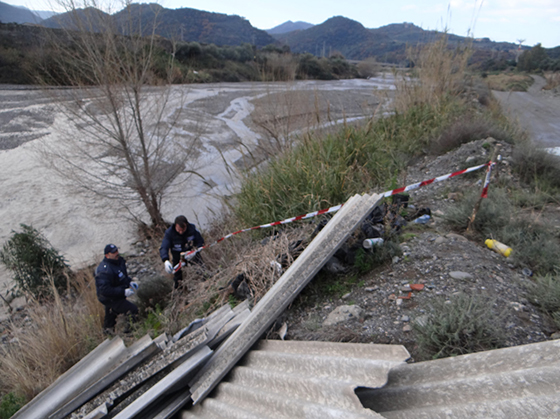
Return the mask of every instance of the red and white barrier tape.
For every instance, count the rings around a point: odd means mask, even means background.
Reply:
[[[329,208],[290,218],[237,231],[229,234],[212,243],[191,251],[183,253],[187,260],[193,257],[197,253],[204,249],[211,247],[237,234],[249,231],[276,226],[314,217],[320,215],[335,212],[341,209],[344,204],[340,204]],[[496,163],[491,162],[481,165],[472,167],[435,178],[388,191],[382,194],[383,197],[388,197],[396,194],[418,189],[422,187],[449,179],[453,177],[478,170],[484,167],[488,167],[487,173],[482,194],[483,199],[487,197],[488,186],[490,181],[491,168]],[[174,266],[174,273],[184,265],[184,262]]]

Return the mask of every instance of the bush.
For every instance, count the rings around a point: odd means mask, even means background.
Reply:
[[[530,302],[539,307],[542,311],[551,316],[558,328],[560,328],[560,275],[546,275],[546,276],[535,277],[535,281],[527,285],[527,296]]]
[[[443,297],[437,297],[431,304],[427,317],[424,321],[418,320],[412,324],[415,332],[420,353],[427,359],[434,359],[465,354],[497,348],[504,345],[505,337],[500,323],[503,313],[496,313],[494,301],[480,296],[469,296],[465,294],[460,294],[450,297],[448,301]]]
[[[158,309],[162,310],[166,308],[170,301],[170,297],[173,290],[173,283],[169,278],[160,276],[161,277],[150,278],[149,280],[143,281],[136,294],[137,298],[136,302],[140,312],[143,316],[148,314],[152,310]]]
[[[536,147],[524,142],[515,148],[512,158],[513,169],[521,178],[524,182],[537,188],[542,191],[557,195],[560,188],[560,158]]]
[[[501,229],[509,224],[513,213],[513,207],[508,197],[507,191],[503,189],[490,187],[487,199],[483,199],[475,219],[474,229],[484,235],[494,235]],[[454,228],[460,230],[466,230],[476,202],[480,196],[480,191],[473,190],[465,195],[464,199],[455,205],[447,209],[444,218]]]
[[[21,223],[22,233],[13,232],[12,236],[4,245],[0,253],[0,261],[13,273],[16,286],[20,291],[29,293],[37,298],[45,297],[51,294],[51,287],[53,283],[58,291],[66,288],[69,272],[69,268],[64,259],[37,230],[30,226]]]
[[[547,228],[539,223],[533,222],[517,214],[513,205],[509,198],[506,190],[499,188],[490,188],[488,198],[483,200],[475,219],[474,229],[486,238],[491,238],[499,240],[513,249],[510,259],[517,264],[530,267],[533,271],[543,274],[554,272],[559,266],[557,254],[560,254],[560,244],[554,234]],[[446,211],[445,219],[453,227],[460,230],[466,229],[476,201],[479,196],[479,191],[472,191],[460,202]]]
[[[431,145],[431,152],[434,154],[442,154],[459,147],[463,144],[485,138],[492,137],[498,141],[511,142],[511,136],[496,124],[496,122],[478,115],[467,115],[454,120],[446,127],[442,131],[439,137]]]
[[[25,405],[25,398],[17,395],[11,392],[3,396],[0,405],[0,419],[8,419],[14,415],[19,409]]]
[[[527,266],[537,273],[544,274],[552,273],[560,270],[560,262],[557,257],[560,253],[560,244],[558,239],[549,227],[536,223],[532,223],[522,217],[513,221],[496,232],[494,237],[511,247],[514,251],[510,257],[517,265]]]

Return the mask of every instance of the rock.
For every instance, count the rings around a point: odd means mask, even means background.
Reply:
[[[323,322],[323,326],[329,326],[337,324],[348,321],[354,319],[359,319],[363,311],[362,308],[356,305],[344,305],[336,308],[328,315],[327,319]]]
[[[457,271],[451,271],[453,272],[449,272],[449,276],[454,279],[458,280],[462,280],[471,279],[474,277],[470,274],[465,272]]]
[[[449,233],[445,235],[445,237],[459,241],[467,242],[468,240],[468,239],[461,235],[453,233]]]
[[[377,286],[373,286],[375,287],[368,287],[364,288],[364,291],[369,292],[373,292],[378,290],[380,288]]]
[[[401,316],[400,321],[403,322],[408,322],[410,321],[410,317],[406,315],[402,315],[404,316]]]
[[[435,242],[436,245],[442,244],[446,242],[446,241],[445,237],[441,237],[441,236],[437,238],[436,238],[434,242]]]
[[[552,338],[550,339],[560,339],[560,331],[558,332],[553,333],[550,337]]]
[[[346,293],[348,294],[343,295],[341,298],[344,300],[348,299],[349,297],[350,299],[351,293]]]
[[[410,324],[406,324],[408,325],[403,326],[403,332],[408,332],[412,331],[412,326]]]

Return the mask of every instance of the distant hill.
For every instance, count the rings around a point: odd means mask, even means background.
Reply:
[[[230,45],[235,46],[247,43],[261,47],[276,43],[276,40],[264,31],[253,27],[248,20],[238,16],[207,12],[189,8],[174,9],[166,9],[156,4],[140,4],[134,3],[129,10],[123,10],[112,15],[112,17],[119,26],[125,28],[131,15],[135,19],[142,19],[144,34],[151,33],[155,16],[157,15],[157,22],[155,31],[158,35],[171,39],[191,42],[210,43],[218,45]],[[64,13],[43,21],[43,25],[53,28],[68,27],[71,21],[71,15]],[[81,13],[94,13],[94,10],[88,10]]]
[[[0,22],[7,23],[17,23],[21,24],[28,23],[37,23],[41,21],[41,17],[36,14],[28,9],[23,7],[17,7],[6,3],[0,2]]]
[[[363,50],[365,46],[375,42],[389,41],[387,37],[379,34],[380,38],[374,35],[359,22],[341,16],[337,16],[329,19],[323,23],[303,31],[297,31],[273,36],[280,41],[291,47],[292,52],[299,53],[307,52],[319,56],[327,56],[336,51],[342,53],[345,57],[353,59],[359,59],[367,57],[367,51]]]
[[[309,23],[300,21],[294,22],[290,20],[279,25],[271,29],[266,30],[267,33],[271,35],[277,34],[281,34],[290,32],[298,30],[305,30],[314,26],[314,25]]]
[[[337,16],[303,31],[296,31],[272,35],[280,42],[289,46],[293,52],[302,53],[306,52],[319,56],[327,56],[336,51],[342,53],[347,59],[360,60],[369,57],[376,57],[378,61],[386,62],[401,63],[406,60],[406,47],[431,42],[442,34],[436,31],[427,31],[411,23],[392,24],[373,29],[368,29],[358,22],[341,16]],[[513,59],[517,44],[504,42],[493,42],[486,38],[473,41],[473,46],[476,51],[493,51],[505,55],[507,59]],[[448,40],[450,45],[465,45],[472,40],[467,38],[447,33]]]

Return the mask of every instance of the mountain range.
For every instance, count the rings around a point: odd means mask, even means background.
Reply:
[[[279,46],[288,45],[293,53],[310,53],[317,56],[329,56],[336,52],[348,59],[361,60],[370,57],[376,57],[378,61],[400,63],[406,59],[406,46],[422,44],[431,41],[442,34],[435,31],[425,30],[411,23],[397,23],[373,29],[366,28],[359,22],[340,16],[333,17],[318,25],[314,25],[304,22],[293,22],[289,21],[267,31],[254,28],[249,21],[239,16],[208,12],[190,8],[167,9],[157,4],[141,4],[133,3],[129,10],[123,10],[110,16],[96,9],[86,9],[79,12],[98,18],[110,17],[115,23],[124,27],[130,16],[142,20],[145,33],[151,33],[153,27],[145,22],[153,22],[157,14],[158,24],[154,30],[158,35],[175,40],[219,45],[240,45],[247,42],[260,48],[271,44]],[[70,27],[71,17],[69,13],[60,14],[41,20],[37,13],[24,8],[16,7],[0,2],[0,22],[30,23],[52,28]],[[515,43],[501,42],[494,42],[487,38],[472,41],[475,50],[485,57],[512,59],[518,47]],[[472,39],[451,34],[447,34],[450,45],[467,44]]]

